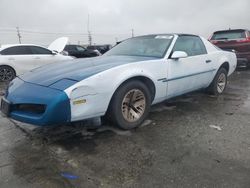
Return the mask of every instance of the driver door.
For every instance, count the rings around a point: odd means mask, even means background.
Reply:
[[[186,93],[195,90],[202,88],[206,86],[211,77],[213,72],[212,65],[212,61],[208,57],[206,48],[199,36],[184,35],[180,35],[178,38],[172,51],[172,55],[174,51],[182,51],[187,53],[188,57],[184,58],[174,59],[168,59],[168,93],[167,91],[168,98]]]

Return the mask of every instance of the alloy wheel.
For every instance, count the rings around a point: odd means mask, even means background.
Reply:
[[[121,108],[123,117],[126,121],[131,122],[135,122],[140,119],[143,115],[145,111],[146,103],[146,98],[144,94],[141,90],[137,89],[133,89],[129,91],[128,91],[124,97],[123,99]]]
[[[0,70],[0,81],[10,81],[14,78],[14,74],[13,70],[9,69],[11,68],[5,67],[1,67]]]
[[[226,80],[226,75],[223,73],[221,73],[218,79],[217,85],[217,89],[218,93],[222,93],[224,91],[226,84],[227,78]]]

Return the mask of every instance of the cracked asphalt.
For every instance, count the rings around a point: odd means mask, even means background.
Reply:
[[[7,188],[47,187],[51,188],[78,187],[181,187],[189,188],[202,187],[248,188],[250,185],[250,71],[237,71],[229,80],[228,86],[224,95],[218,97],[210,96],[202,92],[195,92],[154,106],[147,121],[141,127],[131,131],[122,131],[113,127],[105,126],[95,130],[86,130],[79,125],[48,129],[35,128],[32,126],[19,123],[0,116],[0,187]],[[0,96],[5,86],[1,84]]]

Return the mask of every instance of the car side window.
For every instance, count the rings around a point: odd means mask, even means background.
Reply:
[[[66,45],[65,50],[68,51],[76,51],[76,49],[74,45]]]
[[[1,55],[32,55],[32,53],[30,49],[25,46],[18,46],[14,47],[10,47],[1,51]]]
[[[96,50],[96,47],[94,46],[88,46],[87,49],[92,50]]]
[[[173,49],[173,53],[175,51],[183,51],[187,53],[189,57],[190,56],[195,56],[205,54],[207,54],[207,50],[206,50],[205,46],[202,41],[198,36],[188,36],[182,35],[184,36],[179,36],[177,40]]]
[[[86,49],[80,46],[76,46],[77,51],[84,52],[85,50]]]
[[[37,55],[35,54],[40,55],[50,55],[53,53],[49,50],[41,47],[35,46],[29,46],[27,47],[31,50],[32,54]]]
[[[64,49],[64,50],[69,51],[74,51],[75,50],[74,46],[70,45],[66,45]]]

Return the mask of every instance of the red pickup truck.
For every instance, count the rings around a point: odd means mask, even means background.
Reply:
[[[224,50],[233,51],[236,53],[238,62],[237,65],[239,67],[245,67],[250,68],[250,31],[246,29],[236,29],[232,30],[226,30],[218,31],[214,32],[210,39],[208,40],[211,42],[215,45]]]

